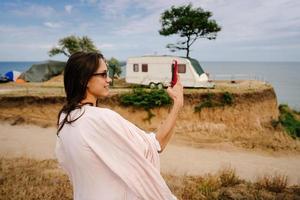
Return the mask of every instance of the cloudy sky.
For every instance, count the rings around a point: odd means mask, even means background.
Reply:
[[[300,1],[296,0],[197,0],[193,1],[173,0],[105,0],[49,1],[26,1],[0,0],[0,61],[39,61],[49,59],[48,52],[50,48],[56,46],[58,39],[71,35],[82,36],[86,35],[92,39],[96,45],[107,58],[114,57],[124,61],[129,57],[150,54],[173,54],[165,46],[178,40],[178,36],[167,37],[159,35],[158,31],[161,26],[159,21],[161,13],[173,5],[178,6],[191,2],[196,7],[201,7],[205,10],[213,11],[213,17],[222,28],[215,40],[200,39],[192,46],[190,55],[202,61],[300,61]],[[61,60],[66,60],[65,56],[56,56],[52,59]],[[185,55],[185,52],[177,52],[176,55]]]

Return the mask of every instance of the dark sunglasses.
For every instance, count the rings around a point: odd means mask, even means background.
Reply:
[[[105,78],[109,77],[109,71],[104,71],[106,72],[98,73],[94,73],[93,76],[99,76]]]

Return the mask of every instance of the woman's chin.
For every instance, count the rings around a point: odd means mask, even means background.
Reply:
[[[110,92],[109,90],[106,91],[101,94],[101,97],[105,97],[109,96]]]

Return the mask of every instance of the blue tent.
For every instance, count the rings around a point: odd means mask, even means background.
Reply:
[[[16,81],[16,79],[22,74],[20,72],[16,71],[9,71],[3,75],[7,77],[9,81]]]

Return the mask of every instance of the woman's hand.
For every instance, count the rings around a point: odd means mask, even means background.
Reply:
[[[183,106],[184,101],[183,94],[183,87],[181,83],[180,76],[178,75],[177,83],[173,86],[173,89],[172,87],[168,87],[167,90],[168,95],[172,98],[174,102],[174,106],[179,107],[177,108],[182,108]]]

